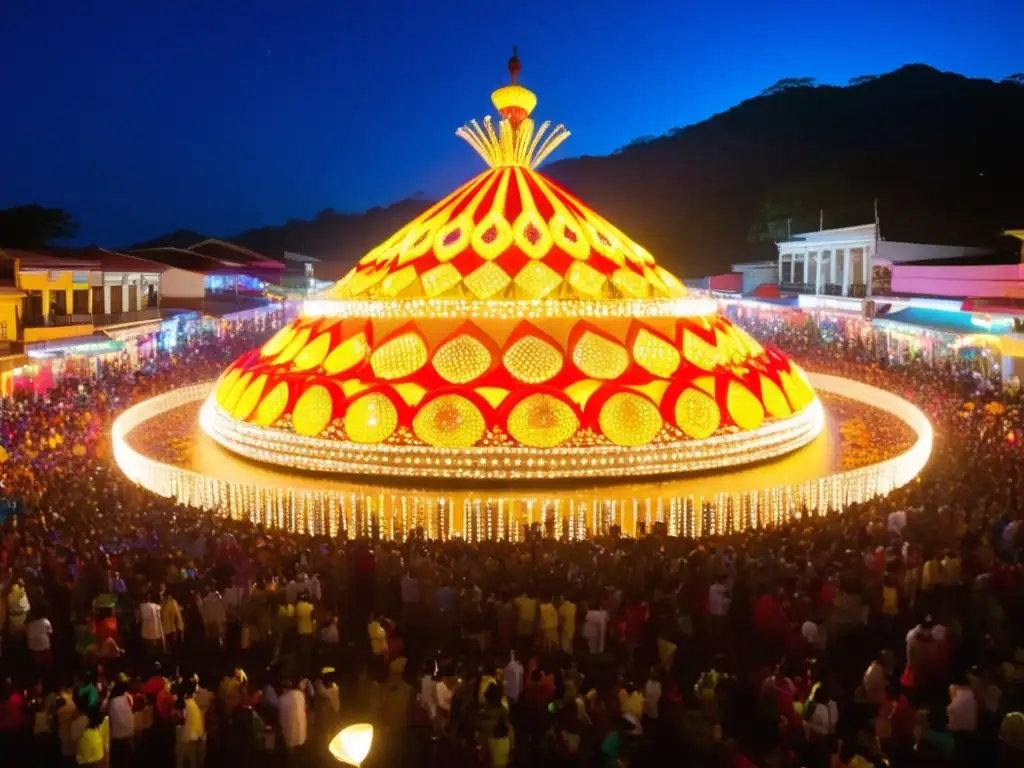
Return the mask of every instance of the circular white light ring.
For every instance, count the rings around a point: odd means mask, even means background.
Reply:
[[[200,422],[207,434],[226,449],[252,460],[311,472],[386,475],[400,477],[490,480],[521,479],[610,478],[695,472],[735,467],[777,457],[808,444],[818,435],[824,424],[824,412],[817,399],[795,416],[768,424],[756,430],[718,435],[704,439],[631,446],[608,445],[543,448],[520,446],[495,446],[452,449],[422,445],[364,444],[303,436],[237,421],[232,418],[210,397],[201,409]]]
[[[600,318],[660,318],[703,317],[717,315],[718,307],[714,301],[703,299],[679,298],[658,298],[652,299],[566,300],[556,299],[526,300],[412,299],[380,300],[350,300],[310,299],[303,302],[302,315],[311,318],[332,317],[398,320],[405,319],[533,320],[563,318],[567,319]]]
[[[208,397],[213,382],[187,387],[147,400],[127,410],[114,423],[112,431],[114,458],[127,477],[158,495],[174,498],[180,503],[263,524],[318,535],[369,535],[374,520],[383,523],[381,533],[408,532],[420,524],[429,538],[451,537],[455,512],[451,499],[441,494],[429,505],[420,493],[367,485],[364,493],[290,486],[286,474],[281,474],[282,483],[273,485],[230,481],[160,462],[139,453],[127,443],[126,435],[146,421]],[[930,457],[934,438],[931,424],[919,409],[895,395],[875,387],[839,377],[808,373],[808,379],[816,390],[836,394],[886,411],[907,423],[918,435],[915,444],[902,454],[878,463],[810,480],[738,492],[635,499],[634,517],[641,507],[658,510],[658,519],[665,519],[670,535],[698,536],[742,527],[776,526],[805,509],[816,515],[884,495],[916,478]],[[582,538],[592,524],[595,532],[610,519],[603,512],[622,506],[615,484],[602,488],[580,488],[585,497],[564,521],[569,538]],[[566,489],[529,491],[529,498],[496,502],[499,523],[511,519],[513,505],[526,506],[531,520],[538,510],[565,505]],[[481,522],[482,500],[464,502],[462,513],[465,535],[478,541],[484,528],[478,525],[475,534],[466,523]],[[518,538],[517,526],[497,525],[490,538]],[[507,507],[510,517],[501,517]]]

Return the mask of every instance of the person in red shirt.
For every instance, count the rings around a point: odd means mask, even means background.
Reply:
[[[17,758],[21,754],[22,739],[23,709],[24,699],[20,691],[15,689],[9,677],[0,688],[0,753],[6,762],[10,757],[10,765],[19,765]]]

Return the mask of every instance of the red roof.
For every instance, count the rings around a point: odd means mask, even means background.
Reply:
[[[782,298],[777,284],[771,283],[763,283],[759,285],[751,292],[745,295],[753,298],[776,299]]]
[[[57,251],[51,248],[48,252],[13,249],[3,249],[0,252],[11,258],[18,260],[20,269],[42,271],[73,270],[97,270],[101,268],[101,262],[94,257],[93,251],[86,249],[72,249]]]
[[[240,265],[253,266],[262,268],[283,270],[286,266],[282,262],[272,259],[232,243],[211,238],[190,246],[188,250],[230,265]]]

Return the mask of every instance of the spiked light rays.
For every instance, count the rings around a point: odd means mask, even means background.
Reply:
[[[466,141],[484,160],[491,167],[518,166],[536,169],[563,142],[572,134],[560,123],[552,129],[549,121],[545,121],[537,128],[535,122],[527,117],[517,129],[506,119],[499,120],[497,133],[491,116],[486,116],[483,121],[483,127],[475,120],[459,128],[455,134]]]

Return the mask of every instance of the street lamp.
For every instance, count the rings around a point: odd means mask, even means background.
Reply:
[[[366,758],[371,748],[374,732],[373,725],[366,723],[360,723],[343,728],[332,740],[329,745],[329,750],[334,758],[341,762],[347,763],[358,768]]]

